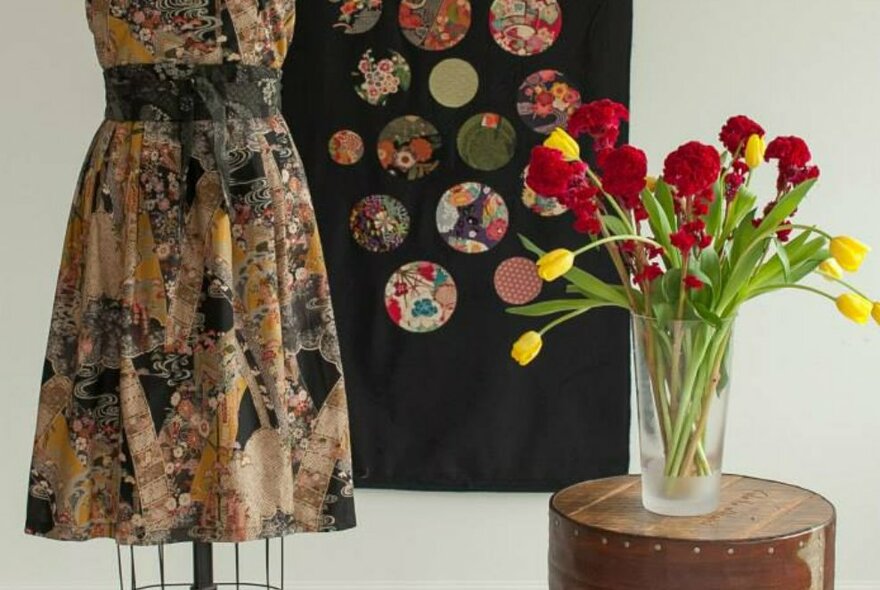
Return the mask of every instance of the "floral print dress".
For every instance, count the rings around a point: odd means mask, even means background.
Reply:
[[[67,541],[109,536],[124,544],[242,541],[299,532],[340,530],[354,526],[349,437],[345,389],[327,277],[311,199],[297,150],[277,108],[280,71],[295,25],[295,0],[86,0],[87,17],[107,83],[108,117],[97,131],[76,188],[63,249],[41,387],[29,487],[26,533]]]

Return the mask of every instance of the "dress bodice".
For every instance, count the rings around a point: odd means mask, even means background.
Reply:
[[[231,62],[280,68],[286,55],[293,33],[296,9],[294,0],[86,0],[87,17],[93,34],[100,63],[105,68],[121,65],[168,62],[201,65]]]

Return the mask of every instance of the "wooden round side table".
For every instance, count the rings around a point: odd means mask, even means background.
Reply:
[[[835,509],[827,500],[808,490],[776,482],[737,476],[724,476],[721,506],[713,515],[689,518],[662,517],[648,512],[642,507],[640,477],[625,476],[578,484],[553,495],[550,509],[550,590],[834,590]]]

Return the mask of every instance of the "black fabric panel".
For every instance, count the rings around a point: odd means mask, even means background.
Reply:
[[[529,74],[547,68],[559,70],[581,90],[585,101],[606,97],[629,103],[632,0],[560,0],[564,17],[562,34],[552,48],[538,56],[518,57],[501,50],[488,33],[489,0],[473,0],[473,23],[466,39],[451,49],[434,53],[417,48],[404,38],[396,21],[400,0],[385,0],[381,22],[365,34],[347,35],[334,28],[340,5],[326,0],[299,0],[295,43],[285,68],[283,109],[306,166],[327,258],[349,395],[356,481],[361,487],[445,490],[548,491],[585,479],[624,473],[628,470],[630,376],[628,319],[624,312],[598,311],[552,331],[541,356],[526,369],[509,359],[510,345],[523,331],[543,325],[542,321],[508,316],[492,285],[496,266],[511,256],[528,256],[515,235],[522,233],[546,248],[581,245],[584,238],[571,230],[571,217],[540,218],[521,203],[522,175],[531,147],[545,138],[527,127],[516,112],[517,89]],[[458,287],[458,306],[450,322],[435,332],[414,335],[392,324],[384,307],[386,281],[402,264],[420,259],[438,263],[451,273]],[[503,242],[485,254],[465,254],[453,250],[441,238],[435,224],[435,210],[443,192],[463,180],[489,184],[504,197],[510,213],[510,228]],[[438,127],[443,139],[439,170],[415,182],[393,177],[380,167],[375,148],[379,133],[391,119],[408,114],[420,115]],[[358,246],[349,234],[348,219],[353,204],[369,194],[388,194],[402,201],[412,218],[411,232],[400,248],[385,254],[370,253]],[[516,127],[518,143],[514,161],[495,172],[474,171],[458,157],[455,138],[459,127],[472,115],[487,111],[500,113]],[[412,69],[412,88],[391,96],[386,106],[371,106],[356,95],[351,76],[366,49],[393,49],[406,57]],[[449,109],[436,103],[427,84],[433,65],[452,56],[471,62],[479,72],[481,85],[477,97],[463,108]],[[367,150],[360,164],[346,167],[333,163],[328,154],[328,139],[339,129],[352,129],[362,136]],[[613,267],[604,256],[596,254],[580,259],[589,271],[614,281]],[[542,298],[565,296],[562,284],[545,285]]]

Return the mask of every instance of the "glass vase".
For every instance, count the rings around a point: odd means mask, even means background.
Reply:
[[[713,513],[719,505],[726,419],[729,394],[733,320],[706,321],[696,320],[664,320],[633,315],[634,354],[639,422],[643,505],[651,512],[671,516],[695,516]]]

